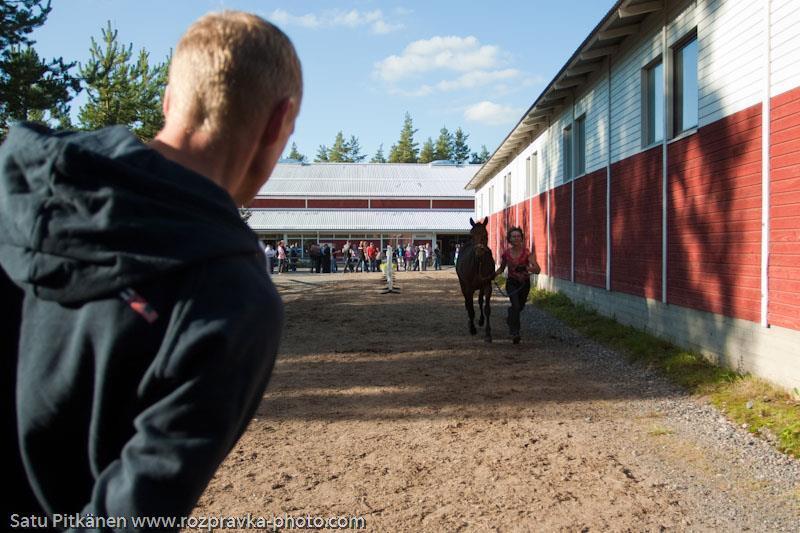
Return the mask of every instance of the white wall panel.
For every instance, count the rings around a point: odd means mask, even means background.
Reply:
[[[800,44],[800,7],[797,0],[771,0],[771,95],[775,96],[782,93],[800,86]]]
[[[612,162],[629,157],[642,150],[641,89],[641,70],[661,54],[661,35],[659,23],[654,16],[649,23],[649,27],[643,30],[643,35],[636,47],[612,64],[611,73],[611,158]]]
[[[575,117],[586,114],[586,173],[590,173],[606,165],[607,155],[608,127],[608,87],[607,80],[605,76],[598,79],[586,93],[579,97],[575,107]]]
[[[563,157],[562,134],[563,129],[572,123],[572,105],[568,104],[564,108],[562,112],[554,122],[549,131],[550,145],[548,151],[550,156],[549,169],[551,177],[551,188],[559,186],[571,180],[565,176],[563,170]]]
[[[698,25],[698,82],[700,94],[699,126],[703,126],[760,102],[762,94],[762,85],[759,81],[763,73],[763,20],[763,2],[756,0],[706,0],[699,3],[696,16]]]
[[[677,42],[684,38],[688,33],[695,29],[697,25],[696,14],[696,2],[695,1],[682,5],[676,5],[674,9],[668,14],[668,20],[666,34],[668,48]]]

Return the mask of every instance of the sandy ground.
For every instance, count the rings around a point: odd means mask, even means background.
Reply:
[[[400,294],[379,294],[385,285],[378,274],[282,275],[274,277],[286,302],[287,325],[279,359],[259,412],[200,500],[194,515],[364,516],[368,531],[790,531],[800,529],[800,486],[769,474],[798,464],[779,456],[771,465],[749,464],[747,446],[757,446],[742,430],[729,447],[721,445],[716,431],[707,432],[708,409],[686,398],[646,370],[628,366],[621,358],[575,336],[536,309],[525,309],[522,345],[511,344],[505,324],[506,300],[495,295],[492,320],[496,342],[489,344],[467,334],[466,317],[454,271],[399,274]],[[686,402],[676,413],[673,403]],[[686,409],[706,413],[689,416]]]

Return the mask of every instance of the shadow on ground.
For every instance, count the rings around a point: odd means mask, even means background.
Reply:
[[[334,280],[317,284],[287,304],[287,322],[280,356],[258,417],[267,419],[348,420],[381,420],[453,417],[494,417],[500,409],[508,418],[533,416],[542,404],[563,404],[564,408],[547,411],[563,419],[582,416],[581,401],[616,400],[657,396],[664,393],[626,372],[620,362],[580,337],[565,335],[560,328],[553,328],[553,319],[529,306],[524,312],[522,345],[511,345],[505,324],[507,302],[502,296],[494,295],[492,320],[495,342],[488,344],[467,333],[466,315],[454,272],[407,275],[398,279],[402,294],[379,294],[383,284],[379,278]]]

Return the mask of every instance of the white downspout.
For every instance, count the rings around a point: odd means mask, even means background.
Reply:
[[[611,182],[611,142],[612,128],[611,121],[612,117],[611,110],[611,59],[609,56],[607,65],[608,83],[607,135],[607,173],[606,196],[606,290],[611,291],[611,256],[612,250],[611,237]]]
[[[760,322],[762,327],[769,327],[768,315],[769,295],[769,263],[770,241],[770,180],[771,176],[770,155],[771,98],[771,0],[764,0],[765,41],[764,52],[764,81],[762,103],[762,182],[761,267],[761,303]]]
[[[668,180],[667,165],[668,161],[667,154],[670,123],[667,117],[671,116],[669,102],[671,96],[669,86],[670,72],[672,68],[672,62],[668,55],[666,32],[667,28],[667,9],[664,5],[663,13],[662,36],[662,56],[663,74],[662,78],[664,98],[664,127],[662,145],[662,259],[662,302],[667,304],[667,278],[668,230],[667,226],[668,220]]]

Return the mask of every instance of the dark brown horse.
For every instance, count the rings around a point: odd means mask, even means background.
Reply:
[[[485,319],[485,342],[492,342],[490,322],[490,302],[492,291],[491,284],[494,276],[495,266],[491,250],[488,246],[488,234],[486,228],[488,221],[488,217],[481,222],[476,223],[470,217],[472,242],[464,247],[460,252],[456,266],[456,271],[458,276],[468,315],[469,332],[473,335],[477,333],[474,323],[475,314],[473,301],[474,291],[479,291],[478,300],[480,315],[478,325],[483,327]]]

